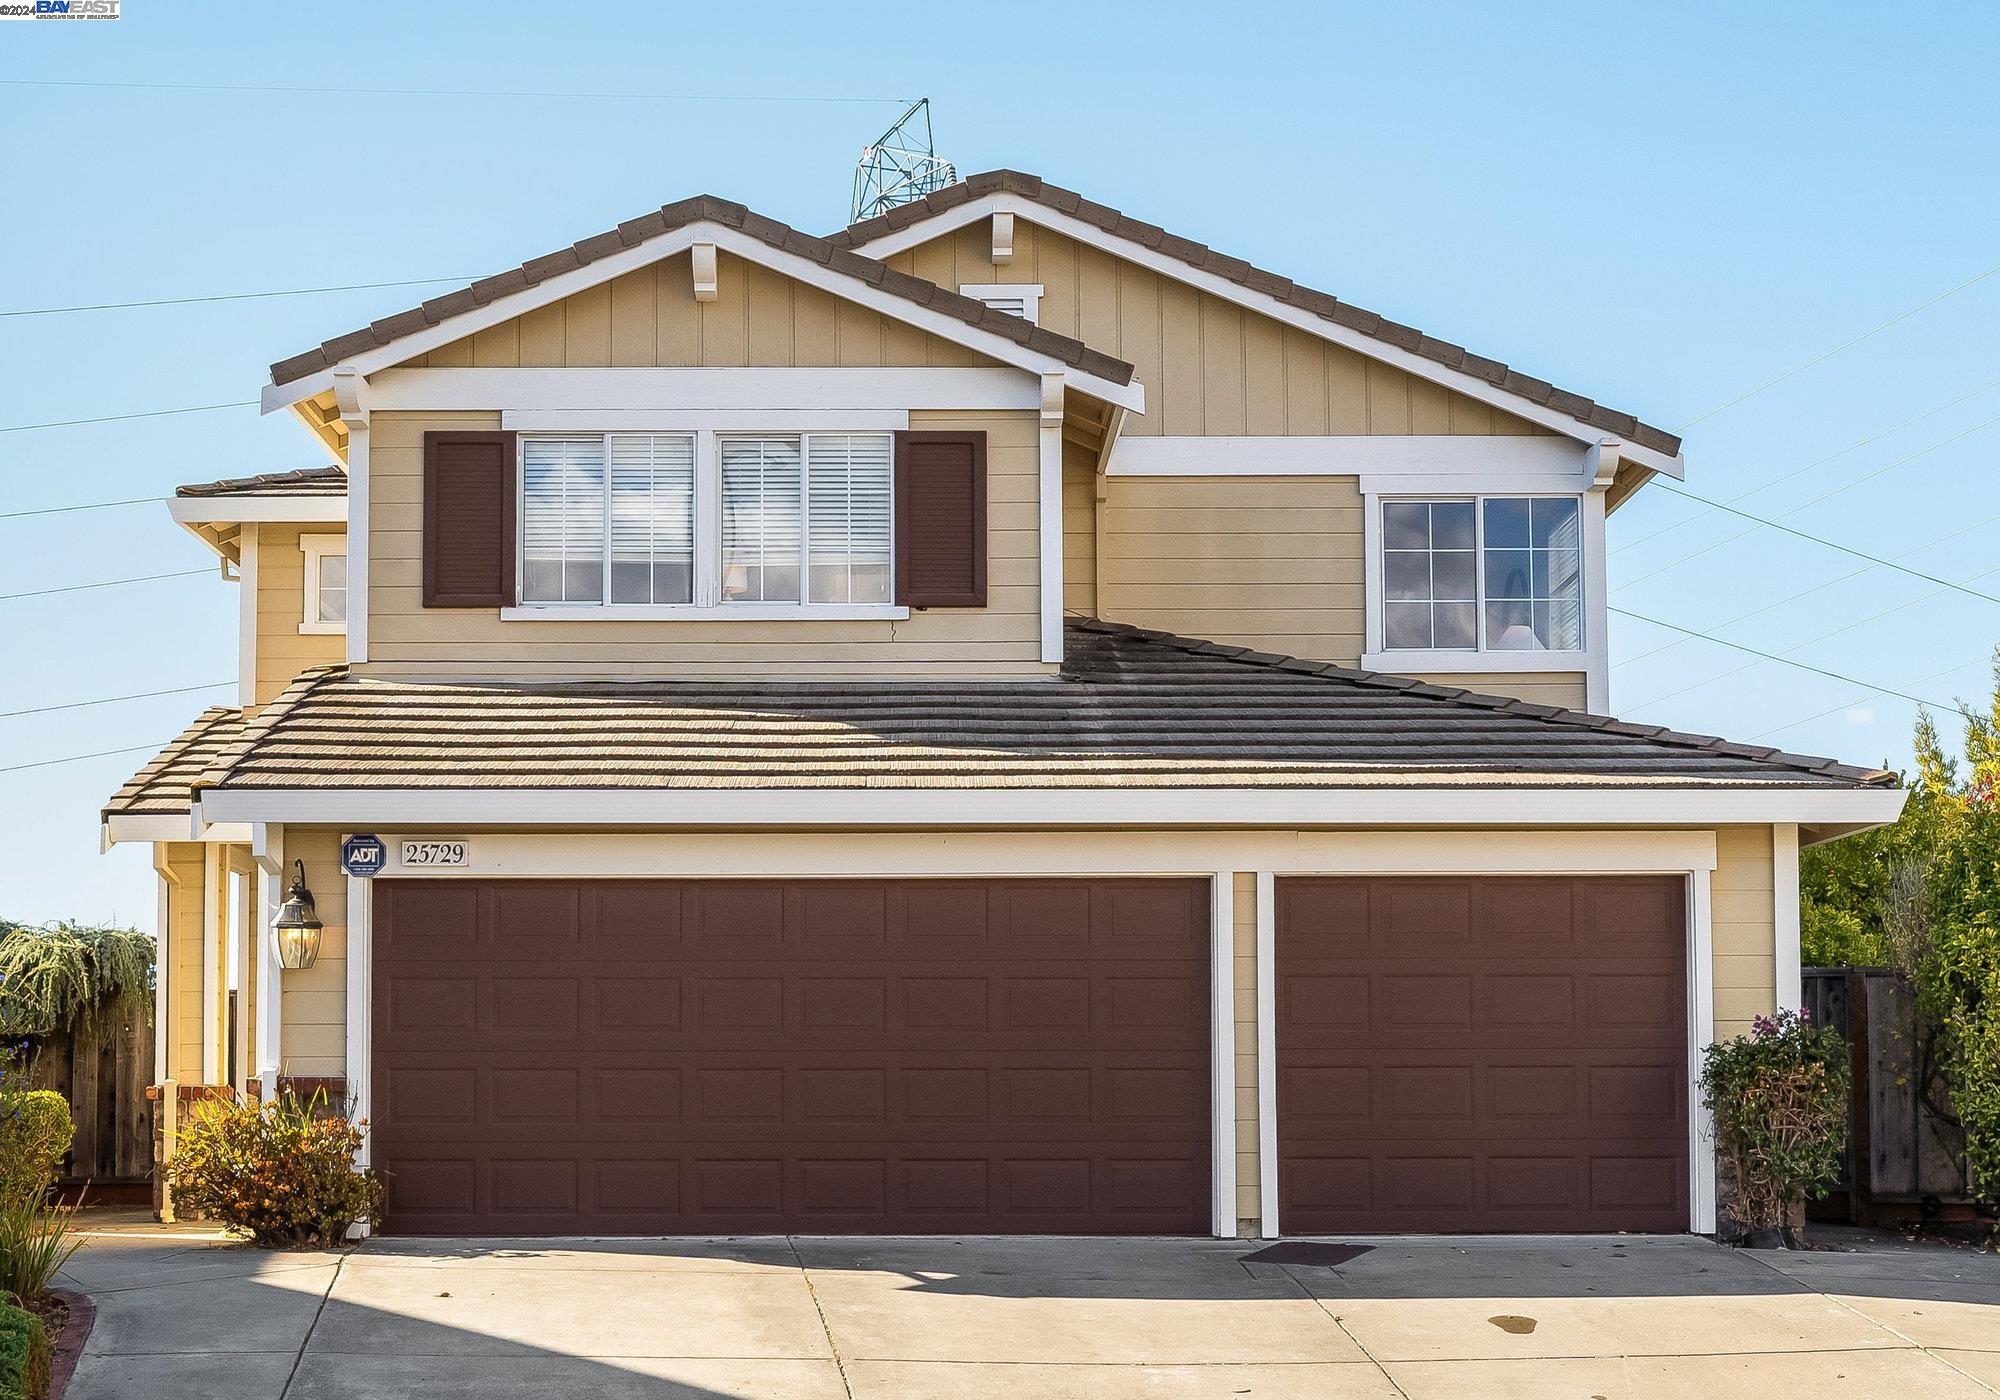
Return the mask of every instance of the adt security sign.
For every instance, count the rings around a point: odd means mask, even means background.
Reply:
[[[379,873],[386,861],[386,847],[379,838],[371,834],[359,834],[346,837],[342,842],[341,859],[343,868],[348,875],[359,877],[371,877]]]

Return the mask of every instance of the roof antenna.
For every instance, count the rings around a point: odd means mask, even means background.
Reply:
[[[935,155],[928,97],[918,99],[882,135],[863,149],[856,169],[850,223],[855,223],[922,198],[956,182],[957,177],[952,163]]]

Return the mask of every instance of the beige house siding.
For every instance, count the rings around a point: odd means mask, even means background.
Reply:
[[[1773,833],[1769,826],[1719,828],[1717,832],[1717,866],[1711,884],[1712,951],[1714,974],[1714,1034],[1719,1040],[1749,1033],[1752,1017],[1771,1014],[1776,1002]]]
[[[425,609],[421,593],[422,442],[425,431],[496,429],[498,413],[377,413],[372,420],[370,463],[369,662],[358,670],[372,674],[478,676],[557,675],[587,677],[768,675],[820,679],[874,675],[1035,675],[1054,670],[1039,659],[1039,590],[1037,560],[1038,414],[1022,411],[913,411],[912,429],[985,431],[988,445],[989,584],[986,608],[919,611],[906,620],[829,621],[505,622],[496,609]]]
[[[344,527],[332,524],[303,525],[268,523],[247,527],[257,532],[256,705],[272,701],[299,673],[312,667],[344,661],[345,639],[341,633],[301,633],[305,613],[304,586],[305,557],[300,547],[301,535],[344,535]]]
[[[693,300],[690,254],[683,252],[412,359],[409,368],[780,366],[823,367],[988,366],[997,363],[955,344],[725,252],[717,253],[718,296],[711,302]]]
[[[286,829],[284,853],[287,868],[294,859],[303,859],[307,881],[324,927],[319,955],[313,967],[284,973],[280,1071],[295,1076],[344,1075],[346,1060],[346,879],[339,865],[339,833],[328,830]]]
[[[1013,259],[1001,266],[991,262],[989,221],[980,220],[886,259],[890,266],[948,288],[993,283],[1043,285],[1038,324],[1131,362],[1147,392],[1147,413],[1128,417],[1123,431],[1134,436],[1384,434],[1541,435],[1547,430],[1321,339],[1022,219],[1016,219]]]
[[[1076,616],[1097,616],[1097,481],[1093,456],[1074,446],[1065,443],[1063,469],[1064,611]]]
[[[1476,672],[1474,673],[1422,674],[1419,678],[1434,684],[1461,688],[1480,694],[1509,696],[1531,702],[1587,711],[1586,676],[1581,672]]]
[[[207,902],[204,889],[204,846],[189,842],[164,843],[163,856],[171,876],[167,888],[167,926],[161,960],[168,970],[167,1064],[157,1072],[162,1079],[170,1077],[183,1082],[200,1082],[203,1076],[203,918]]]
[[[1237,1176],[1236,1180],[1238,1235],[1251,1238],[1260,1232],[1260,1149],[1259,1132],[1257,984],[1257,875],[1253,872],[1233,873],[1233,921],[1234,1079]]]

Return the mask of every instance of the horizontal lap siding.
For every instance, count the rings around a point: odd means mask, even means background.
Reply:
[[[1720,828],[1717,832],[1717,864],[1711,886],[1715,1034],[1718,1040],[1748,1034],[1753,1017],[1772,1014],[1776,996],[1772,829],[1768,826]],[[1788,899],[1797,899],[1796,889],[1787,892]]]
[[[911,413],[912,429],[986,432],[988,442],[990,583],[987,608],[918,611],[905,621],[795,622],[502,622],[497,609],[425,609],[421,602],[422,439],[425,431],[491,430],[500,426],[496,413],[380,413],[372,421],[370,458],[369,673],[402,675],[632,677],[786,676],[816,679],[884,675],[1040,674],[1052,669],[1040,661],[1036,548],[1038,462],[1037,415],[1032,411],[924,411]]]
[[[1546,430],[1309,334],[1026,221],[1016,220],[1013,259],[999,267],[991,262],[989,222],[983,219],[887,259],[892,267],[954,290],[968,284],[1013,283],[1043,285],[1038,324],[1131,362],[1147,391],[1147,413],[1128,417],[1122,432],[1132,435],[1323,435],[1327,434],[1538,435]]]
[[[203,929],[205,864],[203,847],[197,843],[177,842],[164,845],[165,859],[172,878],[168,887],[168,927],[163,961],[168,968],[168,1063],[160,1071],[160,1077],[198,1083],[203,1077]]]
[[[314,894],[317,913],[324,925],[319,956],[312,969],[285,972],[283,979],[282,1071],[292,1076],[337,1076],[345,1074],[347,925],[346,878],[339,864],[339,834],[332,831],[287,831],[283,853],[288,870],[292,860],[303,859],[307,884]]]
[[[1484,672],[1480,673],[1446,674],[1425,673],[1421,678],[1436,685],[1462,688],[1476,693],[1508,696],[1532,702],[1579,710],[1588,709],[1585,674],[1578,672]]]
[[[298,543],[302,534],[343,534],[338,525],[262,524],[254,527],[257,532],[257,669],[255,699],[259,705],[272,701],[299,673],[316,666],[340,663],[345,657],[345,634],[302,633],[300,627],[305,615],[305,559]]]

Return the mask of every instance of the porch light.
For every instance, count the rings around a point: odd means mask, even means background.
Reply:
[[[278,938],[281,964],[287,970],[300,970],[312,967],[317,958],[323,924],[316,914],[314,897],[306,883],[301,859],[295,862],[296,875],[273,925]]]

